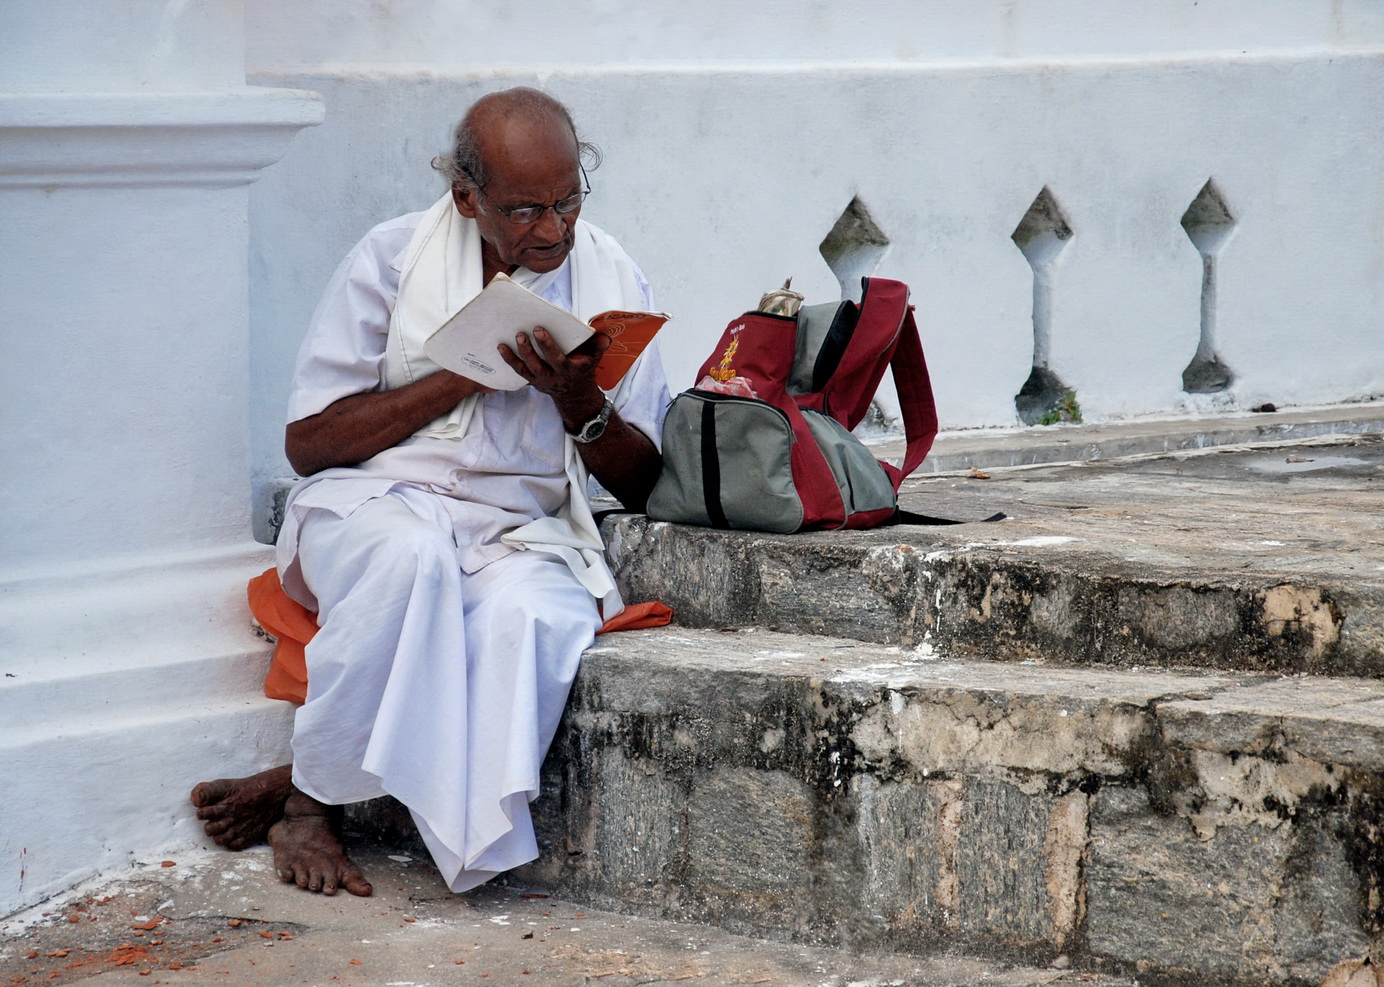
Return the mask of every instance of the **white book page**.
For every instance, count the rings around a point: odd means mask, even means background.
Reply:
[[[516,390],[528,384],[504,362],[497,349],[502,342],[515,350],[515,336],[521,332],[531,336],[535,326],[546,329],[564,352],[570,352],[594,335],[589,326],[570,313],[552,304],[502,274],[497,274],[484,290],[448,320],[423,344],[426,355],[439,366],[496,390]]]

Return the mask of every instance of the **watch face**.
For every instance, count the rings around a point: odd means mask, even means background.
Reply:
[[[613,403],[607,399],[597,417],[587,422],[573,437],[578,443],[588,443],[602,436],[607,428],[608,421],[615,409]]]

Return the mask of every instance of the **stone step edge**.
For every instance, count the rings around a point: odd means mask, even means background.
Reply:
[[[604,521],[608,557],[626,600],[660,600],[673,608],[677,623],[691,627],[763,627],[885,643],[918,644],[1005,661],[1044,660],[1119,666],[1188,666],[1228,670],[1384,677],[1384,655],[1371,628],[1384,627],[1384,587],[1276,573],[1162,571],[1079,554],[1016,557],[992,546],[949,546],[929,551],[886,531],[852,532],[843,537],[727,531],[656,521],[642,515],[618,515]]]
[[[1133,456],[1317,438],[1328,435],[1355,435],[1384,431],[1384,402],[1285,409],[1269,414],[1242,412],[1195,418],[1184,417],[1086,423],[1065,423],[1052,426],[1001,429],[949,430],[939,433],[920,474],[1114,459]],[[900,436],[887,435],[866,439],[881,458],[898,459],[905,446]]]
[[[1384,682],[1372,678],[1283,675],[1182,669],[1120,669],[1050,663],[1011,663],[940,653],[936,648],[880,645],[849,639],[775,632],[761,629],[712,630],[672,627],[602,636],[585,654],[578,679],[600,677],[600,699],[607,707],[634,712],[674,708],[691,713],[699,695],[753,696],[756,690],[830,694],[836,702],[871,705],[882,700],[947,704],[969,695],[1000,710],[1032,703],[1033,730],[1039,735],[1054,734],[1088,747],[1050,760],[1051,752],[1032,746],[1004,747],[982,737],[966,757],[920,765],[933,773],[965,770],[968,758],[1005,770],[1059,774],[1080,763],[1117,777],[1129,770],[1129,758],[1139,755],[1131,736],[1104,734],[1107,713],[1148,715],[1162,742],[1228,755],[1295,756],[1345,768],[1384,773]],[[644,691],[659,678],[678,683],[688,696]],[[900,726],[889,734],[898,743]]]

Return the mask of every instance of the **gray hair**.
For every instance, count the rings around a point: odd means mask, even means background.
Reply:
[[[521,113],[534,118],[555,115],[568,125],[577,144],[579,159],[591,171],[600,165],[602,157],[599,147],[579,136],[570,112],[564,104],[540,90],[528,87],[517,87],[484,96],[474,104],[455,128],[451,151],[434,157],[430,164],[453,186],[485,186],[488,182],[476,123],[477,109],[487,102],[502,101],[508,111]]]

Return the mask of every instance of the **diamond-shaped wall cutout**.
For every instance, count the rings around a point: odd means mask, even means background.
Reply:
[[[1234,227],[1235,221],[1222,195],[1212,179],[1208,180],[1190,204],[1180,221],[1182,227],[1199,251],[1204,254],[1213,252],[1223,244]]]
[[[1036,424],[1055,415],[1060,419],[1064,408],[1074,404],[1067,400],[1070,390],[1049,368],[1049,358],[1056,259],[1074,234],[1051,191],[1044,186],[1010,236],[1028,261],[1033,273],[1033,303],[1032,318],[1034,341],[1032,372],[1014,399],[1020,419],[1026,424]]]
[[[1010,236],[1031,264],[1035,265],[1059,252],[1073,233],[1050,190],[1045,186],[1039,193]]]
[[[1217,265],[1220,251],[1234,230],[1235,221],[1222,195],[1212,179],[1208,180],[1182,216],[1181,225],[1202,258],[1202,273],[1200,334],[1197,352],[1183,373],[1183,390],[1189,393],[1214,393],[1227,390],[1233,380],[1233,373],[1219,358],[1215,350]]]
[[[873,274],[887,252],[889,240],[859,198],[855,197],[850,202],[819,246],[819,251],[840,284],[843,299],[859,300],[861,292],[861,279]]]

